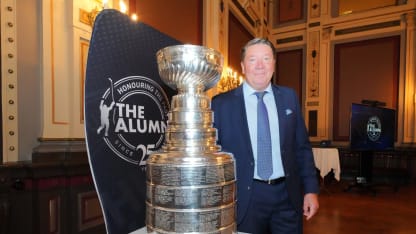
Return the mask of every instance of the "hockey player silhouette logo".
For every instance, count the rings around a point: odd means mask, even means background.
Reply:
[[[110,105],[106,105],[105,103],[105,99],[102,99],[100,103],[100,116],[101,124],[99,128],[97,130],[97,134],[101,134],[100,133],[104,128],[105,132],[105,136],[108,136],[108,133],[110,124],[109,117],[109,113],[112,109],[114,107],[115,101],[114,103],[113,87],[111,78],[107,78],[110,80],[111,84],[111,90],[110,88],[112,95],[112,101]]]
[[[167,97],[162,88],[154,81],[148,78],[140,76],[131,76],[120,79],[114,83],[109,77],[110,86],[102,95],[99,107],[100,113],[100,124],[97,128],[97,134],[101,136],[109,148],[119,157],[131,163],[138,164],[144,166],[149,153],[160,148],[164,140],[164,135],[167,124],[167,115],[169,108],[169,102]]]

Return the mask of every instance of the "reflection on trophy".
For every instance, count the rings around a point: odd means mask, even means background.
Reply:
[[[223,57],[219,52],[205,47],[192,45],[180,45],[167,47],[157,52],[157,59],[160,77],[170,87],[178,89],[178,94],[172,98],[164,144],[160,151],[152,153],[147,161],[147,175],[146,224],[148,233],[202,233],[223,234],[236,233],[235,215],[236,193],[235,163],[232,153],[220,152],[221,147],[216,145],[217,131],[212,125],[213,113],[210,108],[210,98],[204,94],[205,90],[214,86],[218,81],[222,73]]]

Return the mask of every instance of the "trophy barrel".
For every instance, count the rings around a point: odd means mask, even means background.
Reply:
[[[147,160],[146,177],[147,186],[146,203],[146,225],[149,233],[194,233],[227,234],[236,233],[236,189],[235,160],[231,153],[221,152],[221,147],[216,144],[217,136],[217,131],[213,126],[213,113],[210,107],[210,99],[204,94],[204,90],[215,85],[221,75],[222,67],[222,55],[214,50],[199,46],[183,45],[164,48],[157,53],[159,72],[164,82],[174,88],[178,88],[179,93],[172,98],[171,108],[168,114],[168,120],[164,144],[160,150],[151,154]]]
[[[222,233],[226,234],[235,232],[235,202],[236,194],[234,166],[234,161],[231,154],[219,152],[217,153],[203,153],[197,156],[193,154],[190,158],[185,154],[179,154],[179,152],[171,152],[169,153],[160,153],[153,154],[147,165],[147,198],[146,202],[147,208],[146,218],[148,231],[159,233]]]

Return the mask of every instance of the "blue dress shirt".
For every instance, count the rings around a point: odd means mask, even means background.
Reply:
[[[266,93],[263,98],[268,111],[268,115],[271,134],[272,151],[273,169],[273,173],[269,179],[275,179],[281,177],[285,175],[283,168],[281,157],[280,146],[280,142],[279,125],[277,109],[272,89],[270,83],[269,86],[265,89]],[[253,89],[248,83],[244,82],[243,85],[243,89],[245,106],[251,142],[255,163],[257,163],[257,102],[258,100],[255,94],[256,90]],[[254,178],[260,179],[257,173],[257,168],[255,165]]]

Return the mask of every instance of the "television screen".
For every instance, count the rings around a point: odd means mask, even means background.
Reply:
[[[395,118],[396,114],[394,109],[385,108],[353,103],[351,108],[350,129],[350,148],[356,150],[390,150],[394,148],[395,134],[395,129],[396,123]]]

